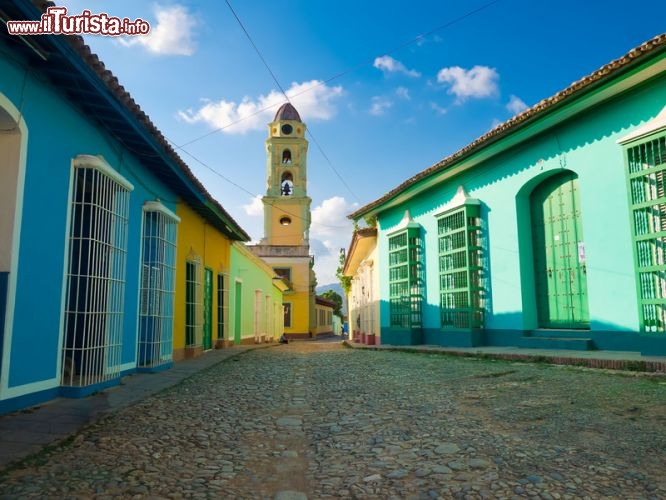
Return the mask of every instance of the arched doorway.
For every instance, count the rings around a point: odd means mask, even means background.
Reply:
[[[18,238],[22,213],[23,184],[25,164],[25,154],[27,135],[27,129],[20,113],[4,95],[0,93],[0,380],[3,372],[3,355],[5,343],[10,344],[13,320],[13,305],[16,282]]]
[[[577,175],[569,170],[547,179],[537,186],[531,194],[530,199],[535,286],[535,294],[538,323],[539,328],[589,329],[589,317],[585,252]]]

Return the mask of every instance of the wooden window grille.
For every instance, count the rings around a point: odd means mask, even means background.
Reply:
[[[439,275],[441,328],[447,331],[482,329],[484,317],[484,272],[482,259],[481,236],[480,207],[475,203],[469,203],[445,213],[438,220]]]
[[[626,159],[635,265],[639,305],[639,318],[641,331],[660,333],[666,332],[666,187],[666,136],[660,136],[646,141],[627,149]]]
[[[390,326],[397,329],[417,329],[422,327],[423,279],[423,244],[419,227],[409,227],[400,233],[389,237],[389,292]]]

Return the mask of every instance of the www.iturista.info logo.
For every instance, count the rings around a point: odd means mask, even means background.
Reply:
[[[79,15],[68,16],[66,7],[48,7],[47,12],[42,14],[39,21],[6,21],[9,34],[20,35],[65,34],[69,35],[80,34],[97,34],[110,36],[131,35],[146,35],[150,30],[150,24],[140,18],[133,20],[109,16],[105,13],[93,14],[89,10],[85,10]]]

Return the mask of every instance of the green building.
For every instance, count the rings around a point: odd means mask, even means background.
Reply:
[[[380,325],[380,343],[397,345],[430,344],[449,346],[479,346],[484,345],[581,349],[628,350],[666,356],[666,35],[660,35],[500,125],[457,152],[426,169],[349,216],[356,221],[377,217]]]
[[[231,246],[229,309],[229,340],[235,344],[257,343],[277,341],[284,332],[284,325],[283,294],[288,288],[288,284],[274,272],[273,268],[254,254],[242,242],[233,242]]]

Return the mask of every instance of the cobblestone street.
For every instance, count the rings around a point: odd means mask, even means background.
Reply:
[[[577,368],[387,351],[348,349],[339,343],[297,342],[247,352],[225,361],[175,386],[86,428],[63,445],[51,449],[0,476],[1,498],[258,498],[290,500],[326,498],[666,498],[666,378]]]

